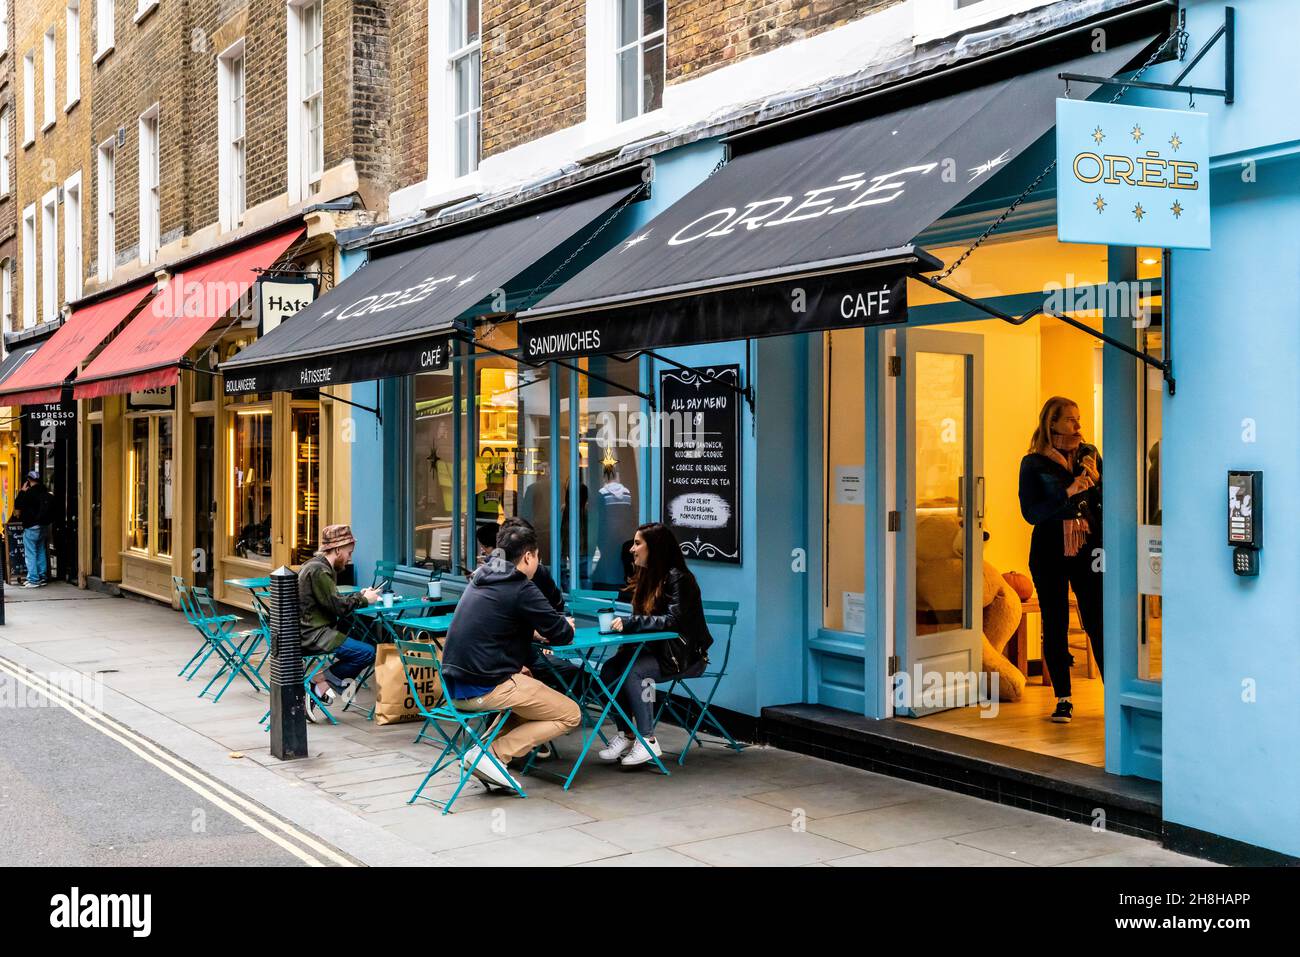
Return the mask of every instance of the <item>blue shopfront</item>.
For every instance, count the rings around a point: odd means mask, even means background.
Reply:
[[[445,369],[351,385],[350,401],[379,410],[354,416],[351,516],[363,569],[381,557],[462,570],[474,563],[476,528],[515,514],[531,519],[565,588],[612,588],[628,571],[621,547],[637,524],[664,516],[664,457],[656,427],[663,372],[738,367],[736,562],[691,560],[705,596],[739,600],[741,609],[717,703],[738,733],[1074,818],[1165,838],[1172,846],[1226,856],[1300,855],[1294,731],[1300,724],[1300,645],[1283,612],[1300,558],[1287,526],[1290,497],[1272,491],[1258,576],[1236,575],[1226,537],[1225,486],[1230,469],[1264,472],[1273,491],[1300,481],[1294,441],[1300,400],[1290,366],[1300,347],[1293,306],[1300,298],[1300,243],[1292,226],[1300,206],[1300,119],[1281,102],[1296,80],[1282,0],[1261,0],[1236,13],[1234,102],[1197,94],[1211,133],[1212,236],[1207,251],[1060,242],[1053,178],[1015,202],[1055,155],[1054,106],[1067,53],[914,87],[909,102],[865,98],[841,111],[668,149],[653,156],[653,184],[504,282],[504,302],[480,302],[460,319],[480,317]],[[1027,569],[1030,530],[1019,510],[1016,479],[1041,404],[1055,394],[1072,399],[1086,437],[1104,456],[1103,659],[1072,605],[1069,628],[1076,718],[1066,726],[1046,721],[1056,684],[1042,665],[1041,612]],[[765,224],[869,208],[865,199],[921,192],[902,172],[928,164],[926,156],[879,167],[894,178],[871,178],[852,164],[814,189],[849,181],[855,200],[817,207],[791,166],[778,167],[781,151],[817,143],[822,166],[854,147],[850,125],[904,140],[917,113],[939,158],[956,158],[953,181],[901,215],[876,207],[893,232],[887,245],[861,225],[852,251],[821,233],[817,256],[792,265],[791,252],[814,247]],[[907,287],[906,322],[788,320],[759,295],[752,316],[707,305],[742,288],[818,296],[832,275],[883,275]],[[1183,3],[1186,50],[1152,64],[1142,79],[1171,84],[1226,17],[1223,3]],[[609,348],[531,353],[529,336],[591,314],[605,318]],[[748,272],[703,245],[777,235],[762,253],[782,268]],[[1104,75],[1143,64],[1167,35],[1120,37]],[[1184,82],[1223,86],[1223,40]],[[1134,88],[1124,104],[1186,108],[1186,95]],[[346,275],[392,235],[374,235],[344,256]],[[662,260],[682,282],[653,282],[654,248],[682,257]],[[1022,80],[1045,70],[1053,86],[1029,100]],[[1072,96],[1112,97],[1116,89],[1073,83]],[[990,314],[1028,315],[1050,300],[1049,311],[1016,326]],[[918,279],[925,273],[973,300],[960,301]],[[1018,119],[998,118],[996,84]],[[984,98],[948,115],[944,99]],[[705,313],[681,315],[675,302],[705,303]],[[932,675],[942,675],[933,699],[918,693]],[[1017,141],[1003,150],[989,129]]]

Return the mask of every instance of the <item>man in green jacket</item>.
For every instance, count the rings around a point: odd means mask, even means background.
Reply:
[[[356,676],[374,662],[375,652],[372,644],[347,637],[344,620],[355,610],[373,603],[379,598],[379,592],[371,588],[347,595],[339,594],[336,575],[350,563],[355,546],[355,539],[349,525],[331,525],[322,529],[320,547],[316,555],[303,565],[298,574],[300,609],[300,639],[304,654],[335,654],[332,663],[315,675],[314,693],[327,704],[332,704],[339,693],[347,703],[356,692]],[[314,724],[319,717],[315,704],[308,695],[307,718]]]

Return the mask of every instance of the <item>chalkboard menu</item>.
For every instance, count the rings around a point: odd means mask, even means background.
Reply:
[[[687,558],[741,564],[741,414],[743,398],[735,389],[741,384],[738,364],[682,370],[676,369],[660,373],[660,408],[663,421],[662,522],[673,530]]]

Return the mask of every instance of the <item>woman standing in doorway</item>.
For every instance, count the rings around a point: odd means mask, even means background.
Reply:
[[[1023,517],[1033,526],[1029,565],[1041,608],[1043,656],[1058,701],[1050,720],[1067,724],[1072,717],[1069,633],[1069,592],[1073,588],[1083,626],[1104,681],[1100,554],[1102,525],[1101,458],[1097,448],[1083,442],[1079,407],[1073,400],[1058,396],[1049,398],[1040,411],[1028,454],[1022,459],[1019,476],[1019,498]]]

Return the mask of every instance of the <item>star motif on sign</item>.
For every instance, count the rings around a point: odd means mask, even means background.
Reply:
[[[1107,203],[1103,196],[1099,194],[1094,201],[1093,204],[1099,214],[1103,212],[1107,205]]]
[[[1171,147],[1174,151],[1178,151],[1182,143],[1182,142],[1177,133],[1174,133],[1172,137],[1170,138],[1169,143]]]
[[[1143,138],[1144,134],[1139,125],[1135,125],[1131,132],[1134,142],[1139,142]]]
[[[623,248],[620,252],[624,251],[646,240],[652,230],[648,230],[638,237],[629,240],[624,243]]]
[[[1181,217],[1181,215],[1185,210],[1177,200],[1171,205],[1171,211],[1176,219]]]
[[[1097,145],[1100,145],[1105,138],[1105,134],[1098,125],[1094,130],[1091,135]]]
[[[1134,207],[1133,212],[1136,220],[1140,222],[1146,214],[1146,209],[1145,211],[1140,203]]]
[[[477,272],[461,280],[457,284],[457,288],[465,285],[472,281],[477,277]]]

